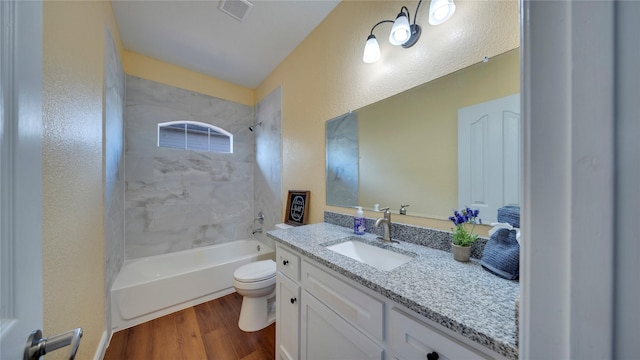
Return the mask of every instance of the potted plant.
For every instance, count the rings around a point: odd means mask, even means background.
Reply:
[[[455,226],[452,236],[452,252],[455,260],[463,262],[469,261],[472,243],[477,240],[478,235],[473,233],[476,224],[482,224],[480,217],[478,219],[479,209],[473,210],[467,207],[459,211],[455,210],[454,209],[453,216],[449,217]]]

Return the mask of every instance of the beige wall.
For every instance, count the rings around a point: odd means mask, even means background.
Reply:
[[[410,49],[390,46],[387,40],[390,24],[382,24],[374,31],[381,46],[382,58],[375,64],[366,64],[361,61],[364,43],[373,25],[380,20],[392,18],[398,13],[401,5],[407,5],[412,14],[418,2],[380,1],[343,1],[270,75],[256,90],[257,101],[282,84],[283,103],[283,204],[289,189],[307,189],[311,191],[310,222],[322,222],[324,209],[345,212],[342,208],[325,206],[325,121],[340,115],[478,62],[485,56],[491,57],[519,46],[519,10],[517,1],[456,1],[457,7],[455,15],[446,23],[435,27],[428,25],[428,1],[422,5],[417,22],[424,27],[420,41]],[[452,228],[448,221],[408,217],[402,219],[408,223],[445,229]],[[366,213],[371,217],[377,217],[377,213]]]
[[[256,104],[253,90],[193,71],[130,51],[124,51],[122,57],[123,67],[126,74],[168,85],[231,101],[245,105],[252,106]]]
[[[92,359],[104,332],[104,245],[103,130],[103,96],[105,27],[109,28],[118,49],[123,49],[109,1],[44,1],[43,8],[43,245],[43,280],[44,334],[55,334],[80,326],[84,332],[77,359]],[[47,359],[63,359],[66,352],[60,351],[47,355]]]

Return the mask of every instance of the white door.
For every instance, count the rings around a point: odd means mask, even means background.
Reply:
[[[40,1],[0,1],[1,41],[0,74],[1,89],[0,104],[0,298],[0,359],[22,359],[29,334],[34,330],[42,328],[42,246],[41,226],[42,152],[41,148],[42,126],[41,86],[42,80],[42,6]]]
[[[520,201],[519,197],[521,144],[520,137],[520,95],[516,94],[464,108],[458,109],[458,204],[459,208],[466,206],[480,209],[480,217],[484,223],[495,222],[497,217],[497,209],[506,205],[518,205]]]

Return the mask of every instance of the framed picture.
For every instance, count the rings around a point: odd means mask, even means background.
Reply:
[[[288,194],[287,204],[285,216],[285,223],[291,225],[296,226],[305,225],[308,220],[308,214],[310,195],[310,191],[290,190]]]

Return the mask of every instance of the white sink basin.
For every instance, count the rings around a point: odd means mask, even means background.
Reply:
[[[328,249],[383,271],[389,271],[410,261],[413,257],[357,241],[347,241],[326,247]]]

